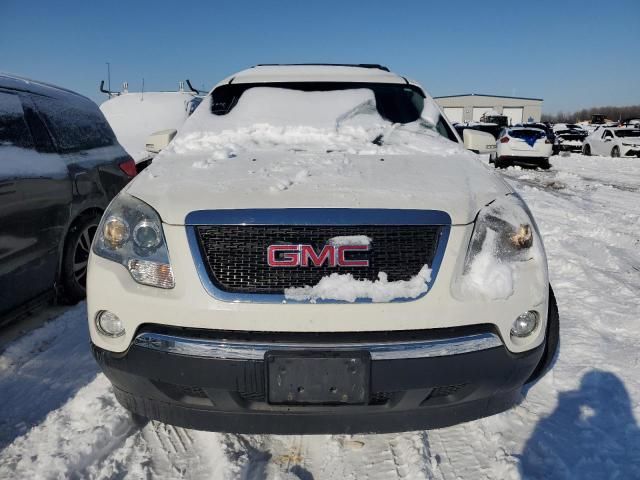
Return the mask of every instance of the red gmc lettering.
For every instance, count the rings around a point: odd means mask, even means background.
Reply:
[[[301,245],[300,256],[300,266],[307,267],[310,261],[312,266],[320,267],[321,266],[328,261],[328,266],[332,267],[336,265],[335,250],[333,245],[325,245],[319,255],[317,255],[314,249],[311,245]]]
[[[347,260],[345,254],[349,252],[360,251],[369,251],[369,245],[348,245],[346,246],[339,246],[337,250],[337,261],[338,265],[346,267],[369,267],[369,260],[365,259],[361,260]]]
[[[274,267],[294,267],[299,265],[299,245],[270,245],[268,248],[268,265]],[[276,256],[278,252],[282,252],[278,259]]]
[[[368,267],[370,262],[366,259],[354,260],[347,258],[348,252],[369,251],[369,245],[345,245],[341,246],[325,245],[318,254],[311,245],[270,245],[268,248],[268,265],[272,267],[320,267],[326,264],[330,267],[340,266],[347,267]]]

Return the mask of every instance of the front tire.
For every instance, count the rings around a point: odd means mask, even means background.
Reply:
[[[496,157],[494,161],[494,166],[495,168],[504,169],[508,167],[509,166],[509,162],[505,160],[501,157]]]
[[[61,279],[64,300],[70,303],[76,303],[86,297],[86,281],[88,261],[92,242],[98,227],[100,216],[93,214],[82,216],[73,224],[69,231],[64,249],[62,262]]]
[[[591,154],[591,150],[590,145],[586,144],[584,146],[583,144],[582,151],[583,155],[588,156],[592,155]]]
[[[614,146],[611,152],[611,157],[612,157],[616,158],[621,156],[620,154],[620,150],[618,146]]]
[[[526,383],[528,384],[538,380],[549,370],[558,351],[560,338],[559,321],[559,313],[555,296],[550,284],[549,287],[549,301],[546,332],[546,339],[543,354],[538,365],[532,373]]]
[[[545,158],[541,163],[539,166],[539,168],[543,170],[547,170],[551,168],[551,165],[548,158]]]

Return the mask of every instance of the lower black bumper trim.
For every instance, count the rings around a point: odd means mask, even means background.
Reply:
[[[117,399],[124,407],[141,416],[188,428],[203,430],[243,433],[307,434],[407,431],[442,427],[494,414],[508,408],[518,400],[521,388],[538,364],[544,349],[544,344],[525,353],[513,354],[503,346],[449,356],[371,361],[367,396],[364,404],[324,405],[270,404],[267,400],[267,374],[264,360],[238,360],[202,358],[157,351],[134,345],[124,354],[117,354],[92,346],[94,356],[113,385]]]

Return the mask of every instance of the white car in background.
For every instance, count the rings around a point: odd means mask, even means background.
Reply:
[[[181,90],[170,92],[129,92],[125,89],[122,93],[116,94],[101,104],[99,108],[107,119],[119,142],[136,162],[138,172],[146,167],[162,147],[167,145],[201,100],[199,96],[192,92]]]
[[[582,152],[586,155],[598,155],[616,157],[631,157],[636,156],[640,158],[640,128],[600,128],[594,132],[585,140]]]
[[[546,132],[540,129],[523,127],[512,127],[503,129],[497,141],[497,157],[493,162],[497,168],[504,168],[515,164],[527,166],[539,167],[543,169],[550,168],[549,158],[552,154],[553,145],[552,141],[548,139]]]

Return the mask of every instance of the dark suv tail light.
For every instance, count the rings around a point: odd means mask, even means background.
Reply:
[[[500,143],[505,143],[509,142],[509,137],[505,136],[500,139]]]
[[[130,158],[124,162],[120,163],[119,164],[119,168],[126,174],[130,177],[135,177],[137,173],[136,165],[135,161],[131,158]]]

